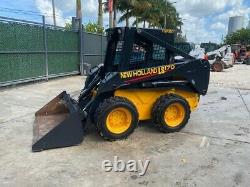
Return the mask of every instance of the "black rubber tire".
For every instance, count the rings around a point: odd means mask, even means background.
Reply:
[[[107,99],[106,99],[101,103],[99,105],[96,111],[94,116],[95,120],[95,125],[98,132],[105,140],[114,141],[114,140],[123,139],[127,138],[130,134],[132,134],[134,130],[138,125],[139,120],[138,115],[138,113],[136,107],[130,101],[125,98],[119,97],[111,97]],[[123,107],[129,110],[132,116],[132,119],[130,127],[124,132],[120,134],[115,134],[109,131],[106,125],[106,119],[108,115],[113,109],[117,108],[118,107]]]
[[[222,72],[223,71],[225,67],[223,63],[224,62],[220,62],[216,61],[217,62],[214,62],[211,66],[212,71],[215,72]]]
[[[248,58],[245,62],[246,65],[250,65],[250,58]]]
[[[186,126],[190,117],[190,113],[191,113],[190,107],[188,103],[185,99],[180,96],[172,94],[168,94],[170,95],[164,95],[158,98],[156,102],[154,103],[152,111],[152,119],[156,127],[162,132],[168,133],[173,132],[177,132],[179,131]],[[165,110],[166,110],[168,106],[176,102],[180,104],[184,107],[185,111],[185,115],[183,120],[179,125],[175,127],[171,127],[165,122],[164,117]]]

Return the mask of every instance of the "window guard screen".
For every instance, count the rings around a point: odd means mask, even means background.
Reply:
[[[153,60],[165,60],[165,48],[159,45],[155,44],[153,44],[153,55],[152,56]]]
[[[114,65],[118,65],[120,62],[122,52],[124,44],[124,41],[118,41],[117,44],[116,48],[116,52],[114,61]]]
[[[145,58],[146,50],[142,47],[136,44],[133,45],[132,55],[131,53],[130,63],[136,63],[145,61]]]

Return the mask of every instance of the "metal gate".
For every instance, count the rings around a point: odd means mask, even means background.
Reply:
[[[80,41],[80,32],[67,31],[64,27],[55,27],[51,25],[45,24],[45,20],[43,16],[43,23],[34,22],[4,17],[0,17],[0,87],[20,83],[37,80],[47,80],[50,78],[62,76],[80,74],[80,67],[85,63],[91,64],[93,66],[103,62],[104,56],[104,50],[106,47],[106,38],[105,36],[82,32],[82,41]],[[82,48],[82,54],[80,51]]]

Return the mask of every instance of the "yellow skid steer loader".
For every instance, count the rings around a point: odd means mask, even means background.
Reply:
[[[187,124],[190,117],[190,113],[197,108],[199,101],[200,95],[205,95],[208,88],[210,72],[210,66],[208,61],[194,58],[182,51],[174,47],[174,33],[167,33],[163,30],[120,27],[122,28],[113,28],[108,30],[108,42],[106,55],[104,63],[91,69],[77,101],[73,99],[64,91],[37,112],[34,127],[33,151],[40,151],[53,148],[65,147],[79,144],[82,142],[87,119],[91,120],[95,126],[98,133],[106,140],[115,140],[127,138],[134,130],[137,126],[139,121],[144,120],[151,120],[160,131],[165,132],[175,132],[180,130]],[[184,57],[178,60],[174,58],[176,55]]]

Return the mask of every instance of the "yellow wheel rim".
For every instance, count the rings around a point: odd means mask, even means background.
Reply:
[[[183,121],[185,117],[185,108],[179,103],[174,103],[170,105],[166,108],[166,110],[164,116],[165,123],[169,126],[172,127],[176,127],[180,125]]]
[[[130,126],[132,121],[132,117],[131,113],[128,109],[121,107],[120,107],[111,111],[107,117],[106,122],[107,129],[112,133],[116,134],[120,134],[125,132],[125,131],[129,129]]]

